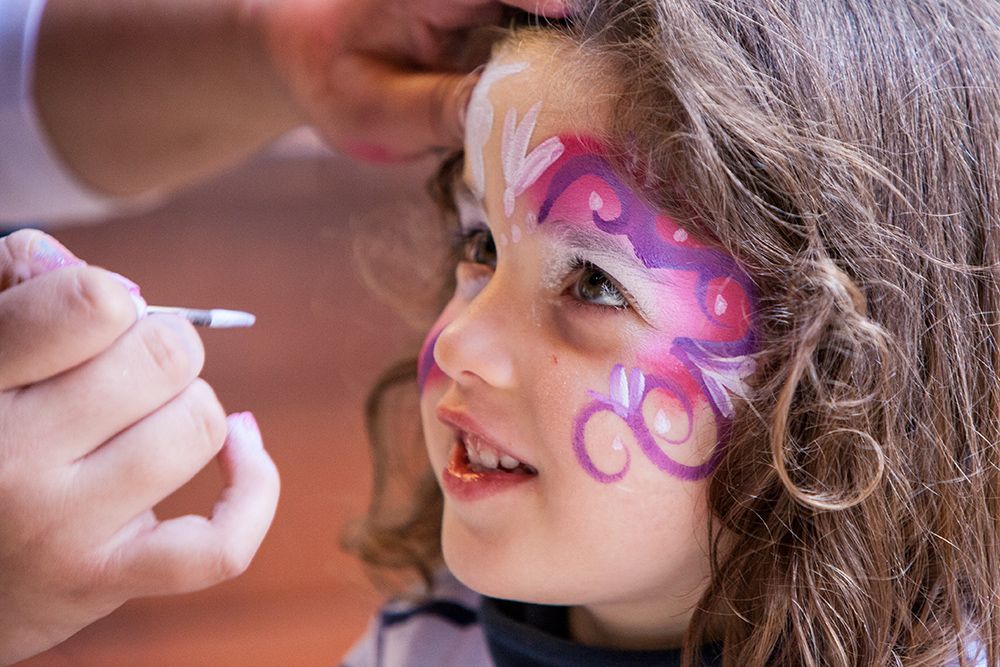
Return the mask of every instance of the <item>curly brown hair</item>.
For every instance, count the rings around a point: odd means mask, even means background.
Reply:
[[[684,639],[687,664],[712,627],[722,629],[725,665],[971,665],[970,643],[981,642],[988,665],[1000,664],[1000,351],[1000,2],[969,0],[586,0],[562,33],[606,61],[623,85],[614,106],[613,138],[622,151],[623,174],[644,174],[636,184],[658,207],[675,215],[692,233],[720,244],[755,280],[759,302],[755,318],[760,352],[751,395],[735,418],[723,460],[709,481],[712,579]],[[413,478],[420,501],[406,506],[405,521],[385,522],[385,504],[377,502],[357,549],[372,564],[419,568],[427,577],[439,562],[440,495],[425,464]],[[376,496],[384,495],[393,469],[377,470]],[[375,398],[369,410],[374,436],[384,436]],[[399,372],[382,389],[411,376]]]

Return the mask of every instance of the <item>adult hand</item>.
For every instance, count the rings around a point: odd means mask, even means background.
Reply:
[[[568,12],[567,0],[363,0],[332,2],[326,0],[251,0],[252,14],[260,21],[275,69],[285,78],[297,103],[334,146],[358,157],[380,161],[411,157],[436,147],[461,148],[463,135],[462,118],[474,81],[456,60],[456,55],[467,47],[470,34],[477,28],[499,22],[504,4],[550,17],[562,17]]]
[[[7,664],[49,648],[133,597],[195,591],[233,576],[245,570],[272,520],[278,493],[278,476],[248,412],[226,418],[211,388],[197,377],[204,358],[200,339],[186,321],[167,315],[140,319],[126,280],[77,260],[53,239],[37,231],[23,231],[0,239],[0,664]],[[210,518],[190,515],[160,522],[151,509],[217,456],[227,485]]]
[[[461,147],[463,106],[474,82],[450,57],[467,45],[471,29],[498,21],[504,4],[560,17],[569,0],[332,0],[145,0],[139,4],[116,0],[47,0],[39,34],[34,93],[39,116],[52,144],[76,178],[100,192],[123,195],[175,189],[234,164],[284,132],[306,122],[316,125],[333,145],[358,157],[382,160],[410,157],[437,146]]]

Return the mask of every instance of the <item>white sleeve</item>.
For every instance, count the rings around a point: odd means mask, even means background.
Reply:
[[[117,208],[116,200],[91,191],[75,180],[51,147],[39,120],[32,95],[36,46],[39,26],[46,0],[0,0],[0,222],[28,222],[40,220],[80,219],[106,216]]]
[[[340,663],[340,667],[378,667],[378,638],[380,625],[378,615],[371,619],[363,636],[358,639]]]

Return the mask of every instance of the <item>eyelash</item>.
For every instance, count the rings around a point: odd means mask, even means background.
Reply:
[[[567,294],[571,296],[574,305],[586,308],[595,308],[606,311],[609,309],[617,311],[626,311],[632,309],[633,298],[627,290],[605,271],[598,266],[580,257],[574,257],[570,263],[568,275],[573,277],[566,290]],[[620,304],[611,304],[599,303],[585,299],[578,293],[583,279],[586,275],[604,277],[600,288],[602,297],[607,297],[620,299]]]
[[[571,303],[576,306],[604,311],[612,310],[619,311],[631,310],[634,299],[630,293],[603,269],[582,257],[574,257],[568,264],[567,274],[568,284],[563,293],[571,297]],[[495,269],[496,263],[496,246],[490,231],[482,226],[459,229],[453,243],[458,261],[485,265]],[[599,303],[585,298],[580,292],[582,281],[587,276],[599,276],[603,278],[600,288],[601,293],[598,298],[604,297],[620,300],[620,304]],[[484,260],[479,252],[492,253],[492,260]]]
[[[454,254],[459,262],[469,262],[477,264],[481,264],[495,268],[496,262],[496,246],[491,233],[486,227],[463,228],[457,231],[453,244]],[[486,252],[492,252],[494,259],[490,262],[477,258],[475,254],[479,249],[474,245],[478,242],[484,243]]]

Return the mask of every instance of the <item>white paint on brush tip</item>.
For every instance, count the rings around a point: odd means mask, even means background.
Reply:
[[[252,314],[247,312],[227,309],[211,309],[207,310],[177,307],[149,306],[145,314],[173,314],[184,318],[196,326],[203,326],[213,328],[243,328],[252,326],[257,318]]]
[[[223,309],[211,309],[211,327],[222,328],[250,327],[255,323],[256,319],[255,315],[242,311]]]

